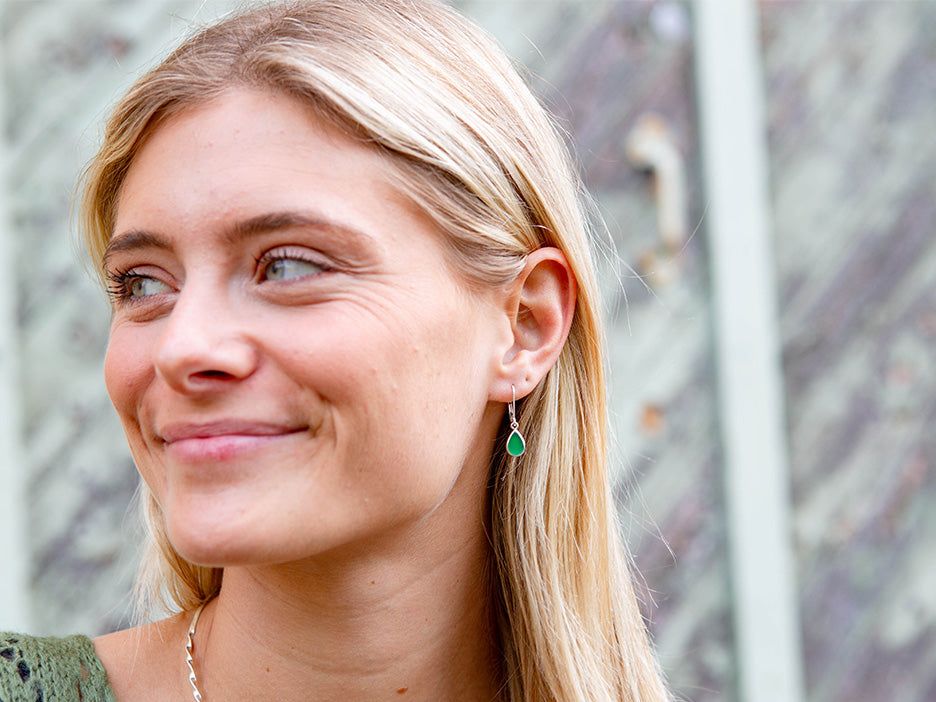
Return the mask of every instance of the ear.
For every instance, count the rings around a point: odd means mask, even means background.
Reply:
[[[565,255],[558,248],[546,247],[537,250],[528,255],[523,269],[515,280],[507,300],[507,312],[510,323],[513,344],[503,355],[494,384],[491,389],[491,400],[508,403],[512,398],[511,385],[515,386],[517,399],[530,393],[555,363],[564,345],[570,329],[576,302],[576,282]]]

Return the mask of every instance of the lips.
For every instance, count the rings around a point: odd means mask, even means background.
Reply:
[[[171,423],[161,428],[157,434],[171,456],[179,460],[189,462],[225,460],[235,458],[242,454],[273,446],[282,441],[307,430],[307,427],[287,424],[235,419],[228,419],[209,423]]]

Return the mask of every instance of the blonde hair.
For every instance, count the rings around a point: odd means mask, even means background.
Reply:
[[[486,34],[450,9],[431,0],[309,0],[264,7],[231,17],[198,33],[142,78],[122,97],[107,124],[102,147],[85,172],[81,215],[86,248],[99,268],[113,225],[118,196],[127,171],[145,139],[167,117],[238,86],[276,91],[304,101],[327,119],[384,153],[401,173],[400,188],[438,224],[456,266],[473,286],[504,285],[517,274],[527,253],[546,245],[563,250],[578,282],[578,296],[570,334],[559,359],[536,389],[519,403],[518,418],[529,448],[520,460],[496,450],[491,471],[492,596],[502,654],[506,698],[515,702],[623,700],[646,702],[669,699],[653,657],[618,536],[609,483],[602,323],[581,188],[560,134],[507,59]],[[145,486],[143,495],[153,554],[140,578],[177,608],[188,609],[217,595],[221,585],[221,570],[188,563],[175,552],[167,537],[161,509]]]

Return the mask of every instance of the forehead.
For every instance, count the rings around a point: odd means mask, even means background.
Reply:
[[[391,193],[388,160],[377,150],[349,137],[298,100],[281,94],[238,88],[206,103],[187,108],[164,119],[146,139],[131,163],[122,185],[117,204],[117,219],[127,200],[145,199],[146,191],[155,186],[182,195],[200,181],[204,184],[202,190],[217,190],[225,185],[233,193],[239,189],[269,195],[281,190],[285,182],[298,176],[318,176],[323,180],[353,177]]]
[[[113,233],[115,237],[129,229],[155,230],[173,226],[198,230],[235,219],[250,219],[275,213],[300,211],[313,214],[326,221],[343,222],[363,230],[379,229],[389,216],[420,216],[397,186],[401,175],[382,151],[348,136],[304,103],[285,95],[249,89],[231,90],[218,98],[167,117],[146,139],[130,165],[116,204]]]

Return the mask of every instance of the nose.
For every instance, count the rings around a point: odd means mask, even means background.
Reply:
[[[207,394],[223,390],[233,382],[247,378],[257,369],[258,350],[246,332],[245,318],[228,297],[218,294],[217,290],[209,291],[186,287],[179,295],[169,315],[155,353],[154,362],[156,374],[177,392],[189,394]]]

